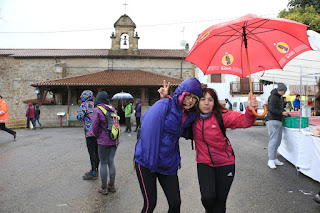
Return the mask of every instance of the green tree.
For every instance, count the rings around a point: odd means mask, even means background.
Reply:
[[[315,7],[313,5],[309,6],[308,5],[304,7],[292,7],[287,10],[285,9],[281,11],[280,12],[278,16],[280,18],[284,18],[292,20],[305,24],[309,26],[308,30],[313,30],[317,32],[320,32],[320,13],[317,12]]]
[[[312,5],[316,9],[317,13],[320,13],[320,0],[289,0],[288,6],[291,8],[295,8],[300,7],[305,8],[306,6],[310,6]]]

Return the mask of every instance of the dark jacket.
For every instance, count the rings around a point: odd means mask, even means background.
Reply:
[[[283,118],[282,112],[284,111],[283,106],[283,102],[281,96],[278,92],[277,89],[273,89],[270,93],[271,94],[268,99],[268,112],[266,117],[266,121],[273,120],[283,121],[282,120],[282,116]]]
[[[135,107],[135,117],[141,117],[141,100],[140,99],[136,99],[136,103],[137,103]]]

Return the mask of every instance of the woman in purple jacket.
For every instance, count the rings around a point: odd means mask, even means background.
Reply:
[[[109,103],[110,101],[107,92],[103,91],[104,92],[99,92],[95,100],[95,106],[93,116],[92,125],[92,129],[97,139],[98,146],[98,150],[100,161],[100,170],[101,186],[98,192],[106,196],[108,192],[115,192],[116,190],[114,185],[115,181],[115,168],[114,159],[117,147],[119,143],[119,139],[113,140],[110,137],[107,133],[107,120],[105,114],[96,106],[100,106],[109,111],[117,112],[115,108]],[[108,168],[109,170],[109,182],[107,185]]]
[[[141,101],[140,99],[136,99],[136,105],[134,111],[135,109],[136,124],[136,129],[132,132],[137,132],[138,127],[140,126],[141,112]]]
[[[144,205],[141,212],[153,212],[156,206],[157,200],[157,180],[158,180],[167,198],[170,213],[176,212],[180,212],[180,208],[181,202],[179,184],[177,172],[181,160],[178,141],[184,129],[192,123],[196,115],[194,107],[198,102],[202,94],[201,83],[195,78],[189,78],[181,83],[175,91],[172,97],[159,100],[142,116],[141,129],[141,136],[135,147],[135,163],[136,171],[141,190],[142,195],[144,199]]]

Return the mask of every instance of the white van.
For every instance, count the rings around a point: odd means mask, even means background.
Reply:
[[[248,105],[248,96],[243,96],[245,97],[240,97],[231,99],[230,101],[232,104],[232,110],[235,111],[239,112],[243,114],[244,114]],[[258,97],[256,97],[257,100],[259,104],[257,111],[258,114],[262,114],[264,111],[264,107],[263,109],[264,102]],[[257,117],[256,124],[259,123],[265,124],[265,117]]]

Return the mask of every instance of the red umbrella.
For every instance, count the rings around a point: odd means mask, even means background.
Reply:
[[[283,19],[276,19],[266,18],[251,14],[226,22],[214,25],[210,27],[200,34],[185,60],[193,63],[199,67],[205,74],[229,74],[236,75],[242,78],[248,76],[251,83],[251,73],[255,73],[263,70],[274,69],[282,69],[291,59],[304,52],[312,49],[308,41],[307,30],[308,26],[291,20]],[[261,117],[265,115],[266,111],[266,107],[263,115],[257,115],[253,109],[255,115]],[[252,85],[250,82],[250,92],[252,96]]]

